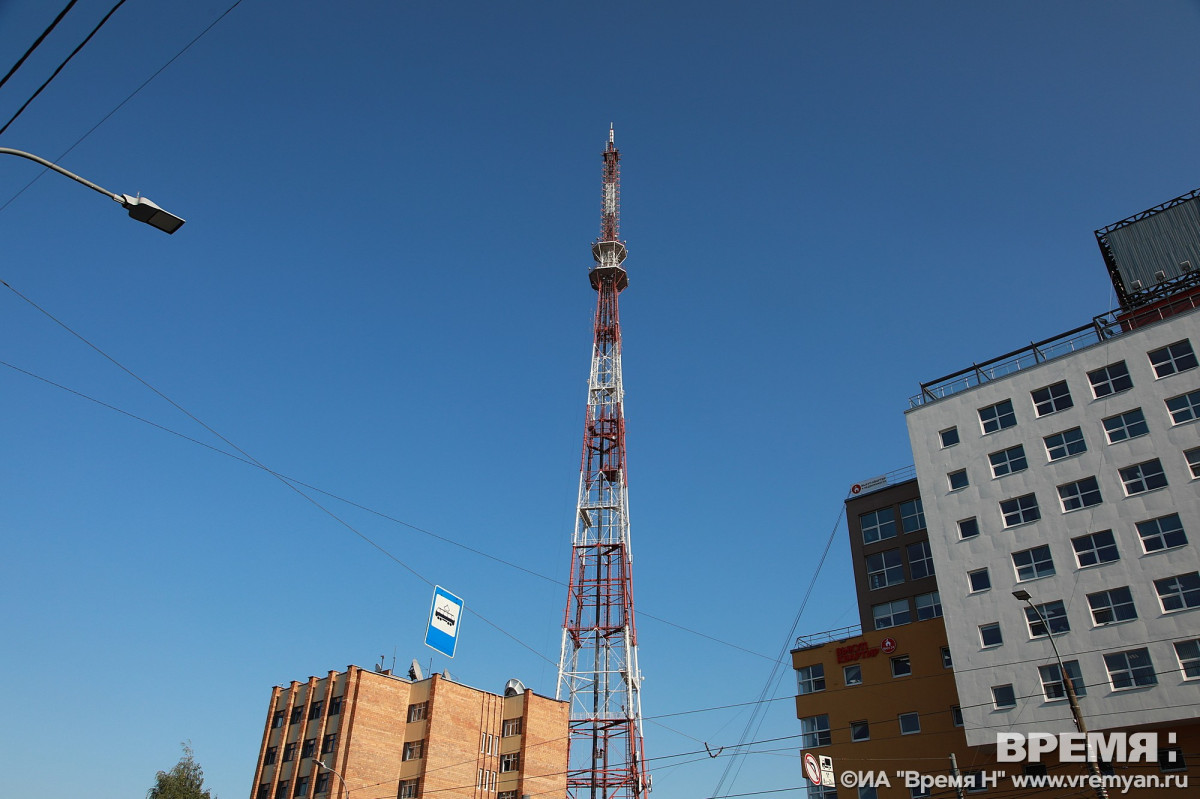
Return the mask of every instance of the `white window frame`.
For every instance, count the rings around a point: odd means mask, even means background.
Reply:
[[[1096,399],[1114,395],[1130,389],[1134,386],[1126,362],[1122,360],[1088,372],[1087,376],[1092,389],[1093,395]]]
[[[1200,572],[1189,572],[1154,581],[1155,588],[1164,613],[1173,613],[1200,607]]]
[[[1024,550],[1011,553],[1011,557],[1016,575],[1017,582],[1024,582],[1054,575],[1056,571],[1052,555],[1049,546],[1043,544]]]
[[[1017,422],[1011,398],[977,409],[981,425],[982,433],[986,435],[1016,426]]]
[[[1125,412],[1104,418],[1102,422],[1108,443],[1113,444],[1147,435],[1149,431],[1148,425],[1142,408],[1138,407]]]
[[[1136,607],[1133,601],[1132,592],[1128,586],[1122,586],[1093,593],[1087,595],[1087,600],[1095,626],[1108,626],[1134,620],[1138,618]]]
[[[1200,638],[1195,638],[1182,641],[1178,641],[1173,644],[1184,681],[1200,680]]]
[[[1027,606],[1025,610],[1028,631],[1031,638],[1040,638],[1049,635],[1058,635],[1070,632],[1070,625],[1064,602],[1060,600],[1053,600],[1035,606],[1037,610]],[[1035,633],[1035,626],[1041,626],[1045,628],[1045,632],[1041,634]],[[1042,618],[1046,619],[1043,626]],[[1040,611],[1040,617],[1036,611]]]
[[[1022,443],[989,454],[989,462],[993,477],[997,478],[1025,471],[1028,467],[1028,461]]]
[[[1118,470],[1127,496],[1134,496],[1167,487],[1168,483],[1160,458],[1154,458]],[[1160,478],[1162,484],[1157,484]]]
[[[909,735],[921,733],[920,717],[918,712],[907,712],[898,714],[898,723],[901,735]],[[906,722],[910,728],[906,729]]]
[[[1087,444],[1080,427],[1074,427],[1047,436],[1043,439],[1047,454],[1048,461],[1052,462],[1081,454],[1087,452]]]
[[[1200,418],[1200,390],[1197,390],[1166,399],[1165,402],[1173,424],[1178,425]]]
[[[831,745],[831,733],[828,714],[821,714],[808,717],[800,718],[802,743],[802,749],[811,749]]]
[[[864,557],[869,590],[877,590],[905,583],[903,561],[900,548],[894,548],[873,553]]]
[[[1188,539],[1178,513],[1172,513],[1135,523],[1144,552],[1148,554],[1171,550],[1188,545]],[[1173,520],[1176,525],[1165,530],[1163,522],[1167,520]],[[1168,536],[1174,539],[1183,538],[1178,543],[1168,544]],[[1158,542],[1162,545],[1152,548],[1146,544],[1151,541]],[[1149,529],[1152,524],[1154,529]]]
[[[1102,530],[1096,532],[1083,535],[1071,539],[1077,563],[1080,568],[1088,568],[1118,561],[1120,556],[1112,530]],[[1107,555],[1111,552],[1112,556]]]
[[[798,695],[806,695],[823,691],[826,687],[823,662],[805,666],[796,669],[798,689]]]
[[[981,648],[989,649],[1004,645],[1002,630],[998,622],[990,622],[978,626]],[[989,643],[985,635],[993,630],[999,639],[994,643]]]
[[[1110,683],[1114,691],[1132,690],[1157,685],[1158,681],[1148,648],[1142,648],[1121,651],[1103,655]],[[1144,656],[1147,665],[1134,666],[1130,658],[1131,654],[1140,657]],[[1118,686],[1118,677],[1122,684]]]
[[[1014,708],[1017,706],[1015,690],[1012,684],[1004,684],[991,687],[993,699],[993,707],[998,710],[1006,710]],[[1002,703],[1001,699],[1001,695],[998,691],[1011,695]],[[1012,699],[1010,703],[1007,699]]]
[[[984,568],[972,570],[967,573],[969,593],[981,593],[991,589],[991,585],[990,574],[987,567],[982,567]],[[986,584],[984,585],[978,585],[980,575]]]
[[[1030,493],[1000,501],[1000,507],[1005,529],[1035,522],[1041,519],[1039,504],[1034,493]],[[1010,505],[1010,510],[1005,510],[1006,505]]]
[[[1078,480],[1063,484],[1057,487],[1063,512],[1067,513],[1102,504],[1103,500],[1097,478],[1093,475]]]
[[[1188,338],[1184,339],[1146,353],[1149,359],[1157,378],[1163,378],[1192,369],[1197,367],[1197,357]]]
[[[1031,396],[1035,409],[1036,416],[1040,418],[1073,407],[1073,400],[1068,386],[1065,380],[1032,391]],[[1039,400],[1039,394],[1044,395]]]

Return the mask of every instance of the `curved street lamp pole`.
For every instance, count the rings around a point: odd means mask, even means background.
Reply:
[[[1087,730],[1073,684],[1073,679],[1068,673],[1059,653],[1049,624],[1039,607],[1033,604],[1030,593],[1020,588],[1012,593],[1015,598],[1026,603],[1035,613],[1045,629],[1053,650],[1077,731],[1084,735],[1086,743]],[[1109,799],[1098,765],[1093,756],[1093,749],[1091,745],[1087,745],[1085,757],[1098,799]]]
[[[185,220],[166,211],[148,199],[140,196],[121,195],[110,191],[52,162],[30,153],[10,148],[0,147],[0,154],[12,155],[33,161],[74,180],[102,194],[119,203],[128,211],[131,218],[143,222],[171,235],[184,224]]]
[[[350,796],[350,790],[341,774],[329,766],[319,759],[315,759],[316,765],[330,772],[336,776],[342,784],[343,788],[345,791],[347,798]]]

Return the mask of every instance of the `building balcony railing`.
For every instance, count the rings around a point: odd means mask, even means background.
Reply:
[[[928,382],[921,383],[921,393],[909,399],[910,409],[934,402],[959,392],[1122,335],[1133,330],[1161,321],[1171,316],[1200,307],[1200,293],[1193,292],[1153,306],[1129,310],[1115,309],[1093,318],[1092,322],[1030,345]]]
[[[858,624],[807,635],[797,636],[795,650],[807,649],[856,637],[862,635],[862,626]]]

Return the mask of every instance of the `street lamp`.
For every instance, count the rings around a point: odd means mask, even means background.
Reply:
[[[102,194],[119,203],[128,211],[131,218],[143,222],[171,235],[184,224],[185,220],[166,211],[148,199],[140,196],[118,195],[65,169],[54,163],[33,154],[15,149],[0,147],[0,154],[17,156],[31,160],[70,178]]]
[[[1029,592],[1019,589],[1012,593],[1017,600],[1025,602],[1035,613],[1042,624],[1051,643],[1077,730],[1086,738],[1087,730],[1073,684],[1073,680],[1067,671],[1055,644],[1053,633],[1047,620],[1038,606],[1033,604]],[[1098,766],[1093,757],[1093,748],[1088,744],[1086,751],[1086,758],[1088,769],[1093,781],[1098,799],[1109,799]]]
[[[350,790],[341,774],[327,765],[321,759],[315,759],[315,763],[318,767],[323,768],[336,776],[342,784],[342,785],[348,798],[350,795]]]

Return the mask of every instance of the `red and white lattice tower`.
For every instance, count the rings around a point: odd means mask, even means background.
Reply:
[[[573,538],[571,575],[564,624],[557,697],[570,703],[567,791],[568,799],[620,799],[644,797],[650,788],[643,760],[643,742],[630,545],[618,295],[629,283],[622,264],[628,252],[619,238],[619,155],[611,128],[603,158],[603,204],[600,236],[591,248],[595,263],[588,276],[598,294],[576,520]]]

